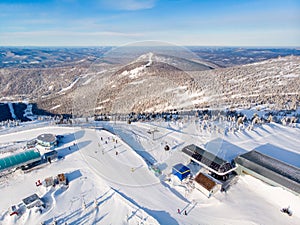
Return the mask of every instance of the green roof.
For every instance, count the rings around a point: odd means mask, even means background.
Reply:
[[[6,170],[12,168],[18,167],[19,166],[26,165],[33,162],[38,161],[41,157],[39,151],[35,150],[29,150],[24,152],[9,156],[8,157],[0,158],[0,171]]]

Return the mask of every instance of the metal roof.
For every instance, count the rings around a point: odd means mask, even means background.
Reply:
[[[22,152],[17,154],[2,158],[0,158],[0,171],[6,170],[12,168],[18,167],[24,165],[37,161],[42,158],[38,150],[34,149],[32,150],[30,150]]]
[[[46,157],[56,155],[59,153],[55,150],[53,150],[51,151],[45,152],[44,155]]]
[[[182,149],[182,152],[189,156],[191,159],[197,162],[202,165],[206,166],[209,170],[217,174],[223,175],[229,172],[233,169],[230,163],[222,159],[208,151],[197,146],[193,144],[187,146]]]
[[[281,185],[297,192],[300,193],[300,168],[292,166],[269,156],[253,150],[253,151],[248,152],[237,157],[235,160],[236,163],[261,175]]]
[[[186,166],[180,163],[175,165],[174,164],[173,169],[174,169],[181,174],[188,173],[190,173],[190,169]]]
[[[23,201],[25,205],[28,205],[35,201],[40,199],[38,195],[35,193],[27,197],[22,200]]]
[[[46,134],[42,134],[37,137],[38,142],[39,141],[52,143],[56,141],[56,136],[52,134],[48,134],[50,133]]]

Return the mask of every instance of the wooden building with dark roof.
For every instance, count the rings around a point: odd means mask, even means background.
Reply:
[[[212,178],[207,175],[204,174],[200,172],[195,178],[194,182],[195,184],[195,188],[202,192],[204,194],[208,197],[210,197],[214,194],[220,190],[221,186],[219,183],[218,183]]]

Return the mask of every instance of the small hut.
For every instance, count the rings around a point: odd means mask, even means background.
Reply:
[[[34,138],[34,140],[31,140],[26,143],[26,145],[27,149],[30,149],[35,148],[37,142]]]
[[[25,205],[28,209],[35,207],[35,206],[38,207],[44,206],[44,202],[41,200],[37,194],[34,194],[22,200]]]
[[[47,187],[51,186],[55,186],[55,179],[54,181],[53,177],[49,177],[45,179],[43,183],[43,186]]]
[[[195,178],[195,188],[202,192],[204,194],[209,198],[210,197],[214,194],[220,190],[221,186],[220,184],[216,182],[213,178],[208,175],[202,174],[204,173],[199,173]]]
[[[17,215],[18,217],[19,212],[19,208],[18,210],[17,206],[13,205],[14,206],[10,206],[8,210],[10,216]]]
[[[180,163],[175,165],[174,165],[172,169],[172,174],[178,177],[181,181],[189,175],[190,175],[190,169],[184,165]]]
[[[59,184],[68,185],[68,180],[64,173],[60,174],[57,175],[58,182]]]

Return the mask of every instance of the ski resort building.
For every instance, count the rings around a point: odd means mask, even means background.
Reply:
[[[236,156],[235,162],[238,166],[237,173],[244,173],[249,174],[263,181],[272,185],[282,187],[296,194],[300,195],[300,169],[285,163],[269,156],[253,150],[253,151],[248,152],[237,157]]]
[[[35,138],[34,140],[27,141],[26,146],[27,149],[30,149],[35,148],[37,142]]]
[[[38,136],[36,140],[38,144],[44,147],[48,150],[53,150],[54,148],[57,144],[57,139],[55,135],[51,134],[42,134]]]
[[[35,207],[39,207],[44,206],[44,202],[39,197],[37,194],[33,194],[33,195],[27,197],[22,200],[26,207],[27,208],[29,209]]]
[[[193,144],[187,146],[182,149],[182,152],[192,160],[205,168],[211,172],[221,177],[225,177],[230,173],[235,170],[230,163],[222,159],[208,151],[197,146]]]
[[[67,176],[63,173],[57,175],[57,179],[59,184],[68,185],[68,181]]]
[[[221,185],[218,183],[211,177],[207,175],[200,172],[195,178],[195,188],[202,192],[204,194],[209,198],[221,189]]]
[[[180,163],[178,165],[177,163],[174,167],[173,165],[172,172],[172,174],[178,177],[181,181],[189,175],[190,175],[190,169],[184,165]]]
[[[51,161],[52,161],[58,158],[58,152],[56,150],[52,150],[52,151],[45,152],[42,157],[43,161],[45,161],[51,163]]]
[[[41,156],[40,152],[36,149],[31,149],[33,150],[28,150],[17,154],[5,157],[0,159],[0,172],[5,171],[16,168],[29,165],[30,164],[37,162],[41,160]]]
[[[53,177],[48,177],[47,179],[46,177],[42,184],[46,187],[53,186],[55,186],[55,181]]]

